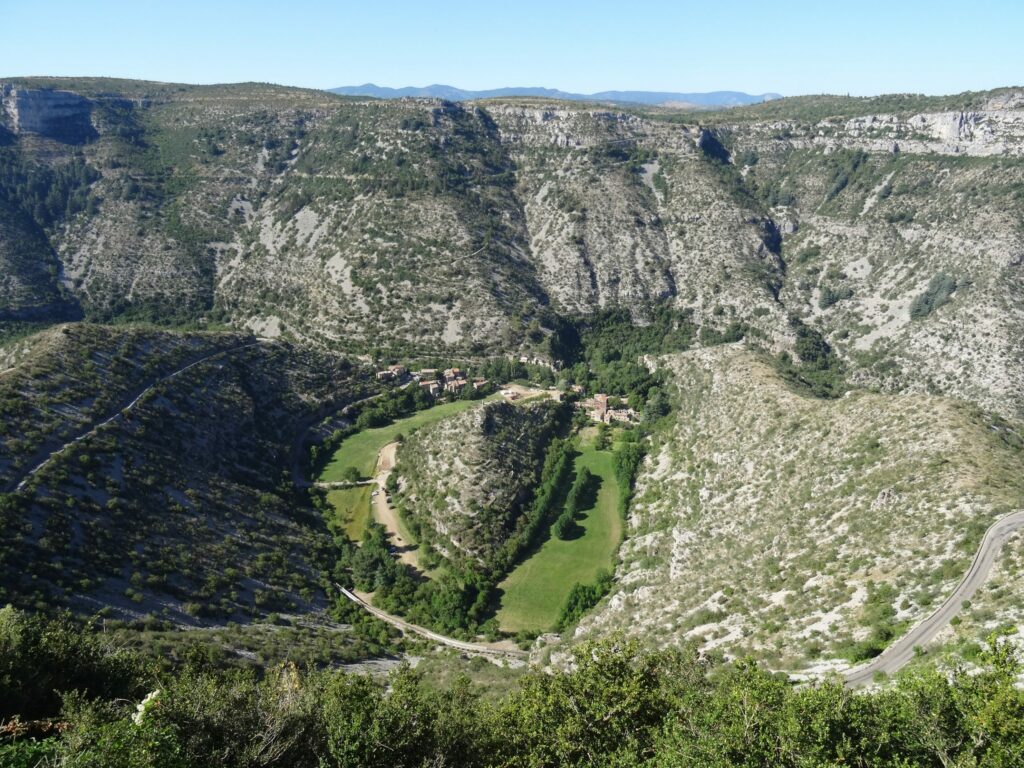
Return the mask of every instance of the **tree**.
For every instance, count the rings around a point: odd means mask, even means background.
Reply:
[[[637,642],[613,638],[604,642],[583,644],[574,650],[574,672],[551,675],[530,674],[499,709],[498,732],[503,734],[493,758],[494,765],[567,766],[571,765],[636,766],[652,756],[652,747],[682,691],[706,686],[703,669],[694,652],[665,651],[644,655]]]
[[[572,538],[577,527],[571,514],[566,511],[559,516],[554,524],[553,531],[556,537],[562,540],[567,540]]]
[[[649,397],[644,408],[644,418],[648,421],[655,421],[667,415],[671,411],[671,406],[667,396],[659,387],[651,390]]]

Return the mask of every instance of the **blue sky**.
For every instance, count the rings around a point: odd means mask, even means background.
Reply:
[[[389,86],[446,84],[473,89],[507,86],[545,86],[580,92],[619,89],[682,91],[739,90],[750,92],[871,94],[887,92],[950,93],[1024,83],[1024,0],[843,2],[714,2],[579,2],[572,0],[477,2],[359,2],[175,0],[171,2],[0,0],[4,31],[0,54],[0,75],[96,75],[196,83],[261,81],[320,88],[369,82]]]

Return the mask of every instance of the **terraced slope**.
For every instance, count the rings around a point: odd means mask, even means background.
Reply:
[[[579,634],[621,629],[661,644],[691,640],[733,656],[750,653],[784,669],[840,667],[876,652],[911,623],[927,615],[966,572],[981,536],[993,519],[1019,509],[1024,495],[1024,447],[1020,427],[960,401],[925,395],[881,395],[857,390],[838,400],[820,400],[790,388],[767,362],[735,345],[694,351],[660,360],[676,385],[680,408],[673,431],[650,455],[642,468],[612,596],[580,627]]]

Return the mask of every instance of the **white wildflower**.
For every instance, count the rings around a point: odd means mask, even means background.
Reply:
[[[159,688],[149,693],[137,706],[137,710],[133,717],[133,722],[137,725],[141,725],[147,712],[158,703],[160,692]]]

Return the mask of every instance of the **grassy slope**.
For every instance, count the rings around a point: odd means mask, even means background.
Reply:
[[[327,499],[334,509],[335,513],[332,523],[339,528],[344,530],[347,536],[354,541],[360,541],[370,516],[371,508],[371,500],[370,495],[375,486],[365,485],[352,488],[330,490],[327,495]]]
[[[555,624],[571,588],[577,583],[593,584],[600,569],[613,567],[615,554],[621,538],[622,523],[617,511],[618,487],[614,476],[613,453],[585,446],[575,463],[576,470],[585,467],[602,479],[595,507],[585,511],[586,517],[578,522],[585,532],[577,539],[565,541],[553,537],[547,540],[535,554],[516,568],[499,586],[504,592],[498,616],[501,629],[512,632],[523,630],[548,630]]]
[[[383,446],[392,441],[400,434],[408,434],[411,430],[420,428],[469,409],[483,401],[459,401],[441,404],[415,414],[384,427],[365,430],[353,435],[342,442],[318,479],[323,482],[337,482],[342,480],[341,473],[348,466],[355,466],[363,477],[371,477],[375,468],[379,451]]]

